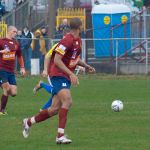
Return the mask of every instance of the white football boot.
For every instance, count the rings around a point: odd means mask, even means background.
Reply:
[[[68,144],[72,143],[72,140],[67,138],[65,134],[64,136],[62,136],[59,138],[56,137],[56,143],[59,144]]]
[[[23,129],[22,133],[24,137],[24,138],[28,138],[29,134],[29,128],[30,128],[28,124],[27,125],[28,118],[24,118],[26,119],[23,119]]]
[[[34,94],[43,87],[40,86],[41,82],[42,83],[41,79],[35,86],[33,89],[33,92]]]

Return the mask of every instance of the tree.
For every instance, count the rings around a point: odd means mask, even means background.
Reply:
[[[55,0],[48,0],[48,18],[47,19],[48,27],[49,31],[48,29],[48,34],[50,38],[53,38],[54,33],[55,29],[54,31],[55,27],[56,17],[55,18],[56,14],[55,5]]]
[[[150,6],[150,0],[144,0],[144,6]]]
[[[80,0],[74,0],[74,6],[75,8],[79,8],[80,6]]]

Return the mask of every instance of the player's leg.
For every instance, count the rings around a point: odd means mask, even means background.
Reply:
[[[58,134],[56,138],[56,143],[59,144],[67,144],[73,142],[65,136],[64,132],[67,120],[67,117],[68,111],[72,104],[72,99],[70,91],[71,82],[66,78],[64,77],[52,77],[51,80],[51,82],[53,86],[53,92],[55,92],[60,100],[61,102],[61,107],[59,111],[59,119],[58,130]]]
[[[13,97],[17,95],[17,89],[15,75],[12,73],[7,73],[7,78],[8,82],[7,82],[3,84],[2,83],[3,95],[1,99],[1,105],[0,112],[3,112],[0,114],[4,113],[2,114],[7,114],[6,111],[5,111],[8,100],[8,95],[14,96]]]
[[[7,72],[3,71],[0,70],[0,87],[2,88],[3,92],[2,96],[1,96],[0,111],[0,115],[5,115],[5,113],[6,115],[5,110],[8,100],[9,93],[10,89],[10,86],[8,80],[8,76]]]
[[[8,82],[1,84],[1,88],[3,89],[3,93],[1,97],[0,111],[0,115],[4,115],[7,114],[5,111],[8,100],[9,93],[10,89],[10,86]]]
[[[42,81],[40,85],[41,87],[41,88],[45,89],[48,93],[52,93],[52,86],[43,82]]]
[[[36,93],[39,89],[43,88],[44,89],[49,93],[53,92],[52,91],[52,86],[48,84],[47,84],[40,80],[35,86],[33,90],[34,93]]]
[[[10,96],[15,97],[17,94],[17,85],[15,75],[13,73],[9,73],[8,82],[9,80],[10,88],[9,95],[12,95]]]
[[[17,95],[17,86],[15,85],[10,85],[10,94],[13,98],[14,97]]]
[[[36,115],[30,118],[25,118],[23,121],[23,135],[26,139],[29,135],[29,129],[33,124],[41,122],[48,119],[49,118],[57,114],[59,109],[60,109],[61,105],[61,103],[57,96],[55,96],[57,95],[53,96],[52,106],[50,108],[43,110]]]
[[[49,108],[52,104],[52,97],[49,98],[49,99],[44,105],[41,109],[42,110]]]
[[[50,98],[49,99],[42,108],[42,109],[46,109],[51,106],[52,102],[52,97]],[[48,89],[51,91],[52,94],[53,90],[53,88],[49,75],[48,77],[49,87],[52,89]]]
[[[62,104],[59,112],[59,119],[58,130],[58,134],[56,139],[56,143],[59,144],[68,144],[72,142],[73,141],[65,137],[64,132],[67,121],[67,116],[70,106],[71,108],[72,103],[72,99],[70,91],[70,89],[63,89],[57,94],[59,98],[60,99]]]

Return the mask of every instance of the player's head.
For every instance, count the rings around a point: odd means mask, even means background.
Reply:
[[[70,28],[65,28],[63,31],[63,36],[64,36],[68,33],[70,32]]]
[[[7,34],[8,38],[12,39],[16,37],[15,36],[17,35],[17,28],[14,26],[8,26],[8,33]]]
[[[78,18],[74,18],[70,20],[70,29],[73,30],[79,30],[81,33],[82,29],[82,21]]]

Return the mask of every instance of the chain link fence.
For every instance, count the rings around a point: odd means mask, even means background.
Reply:
[[[1,20],[5,21],[8,25],[13,25],[20,29],[27,25],[28,26],[32,29],[33,29],[38,26],[45,23],[47,18],[48,12],[48,6],[47,1],[49,0],[44,0],[42,5],[37,2],[39,1],[32,0],[34,1],[27,0],[21,5],[15,8],[9,13],[1,17]]]

